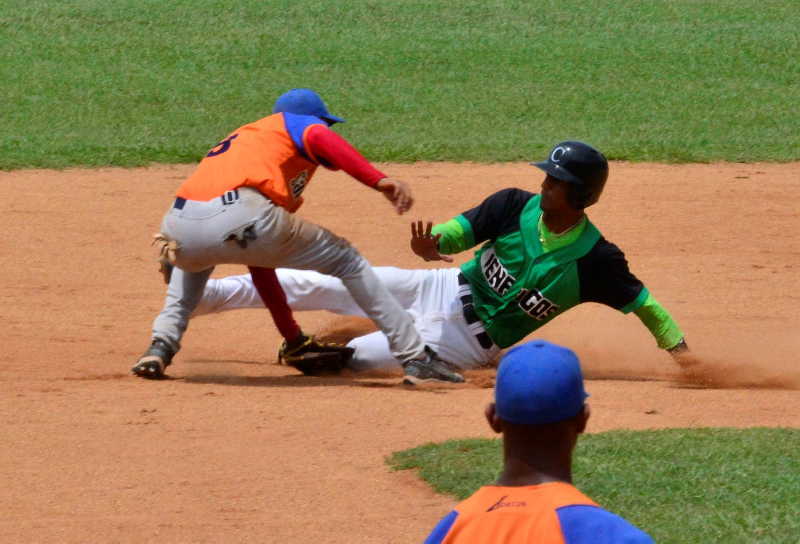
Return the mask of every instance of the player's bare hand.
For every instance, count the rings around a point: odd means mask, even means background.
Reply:
[[[401,215],[412,208],[413,202],[413,198],[410,187],[404,182],[400,180],[392,178],[383,178],[377,183],[376,187],[393,205],[399,215]]]
[[[432,228],[433,224],[430,220],[424,228],[422,221],[411,222],[411,239],[410,243],[412,251],[426,261],[438,261],[453,262],[453,258],[447,255],[441,254],[438,249],[438,244],[441,234],[432,235]]]

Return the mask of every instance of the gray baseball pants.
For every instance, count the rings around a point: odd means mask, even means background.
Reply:
[[[191,314],[202,297],[206,283],[216,264],[238,264],[273,268],[284,267],[317,271],[340,279],[358,305],[387,337],[392,354],[400,361],[423,358],[425,345],[415,328],[411,317],[400,305],[374,273],[368,262],[346,240],[275,205],[258,191],[248,188],[239,188],[207,202],[177,199],[162,221],[161,232],[179,244],[175,264],[179,269],[174,271],[168,288],[164,307],[153,323],[153,337],[161,339],[177,352]]]

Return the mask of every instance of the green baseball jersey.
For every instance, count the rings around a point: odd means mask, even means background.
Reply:
[[[541,216],[540,196],[518,189],[506,189],[492,195],[478,206],[456,217],[457,229],[441,229],[440,249],[462,249],[483,243],[474,258],[463,265],[461,270],[471,287],[476,312],[492,340],[500,347],[509,347],[573,306],[585,302],[597,302],[627,313],[640,307],[648,297],[648,291],[629,270],[623,253],[613,244],[605,240],[597,228],[588,220],[581,224],[582,230],[575,240],[564,246],[548,251],[543,248],[538,227]]]

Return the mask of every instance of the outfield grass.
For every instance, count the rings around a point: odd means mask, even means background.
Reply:
[[[797,543],[800,530],[800,430],[756,428],[744,430],[722,429],[677,429],[641,432],[619,431],[587,435],[581,438],[575,456],[574,483],[602,506],[625,517],[649,533],[660,543]],[[479,487],[495,480],[501,468],[501,444],[499,440],[473,439],[431,444],[394,454],[387,462],[395,469],[419,468],[420,474],[436,491],[464,499]]]
[[[445,160],[502,161],[538,158],[557,140],[576,137],[594,143],[614,159],[673,161],[784,161],[800,159],[800,45],[798,0],[613,0],[590,2],[583,0],[463,0],[454,3],[413,0],[300,0],[217,2],[206,0],[77,0],[68,2],[5,0],[0,7],[0,99],[4,103],[0,135],[0,169],[195,161],[230,130],[268,113],[275,96],[292,86],[312,86],[324,94],[333,111],[351,120],[340,130],[372,159],[383,161]]]

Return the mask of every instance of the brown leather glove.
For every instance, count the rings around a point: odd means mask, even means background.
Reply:
[[[296,368],[306,376],[314,376],[338,374],[347,366],[353,355],[354,349],[341,344],[317,341],[313,336],[305,336],[303,341],[296,345],[289,348],[285,341],[278,352],[278,362]]]

